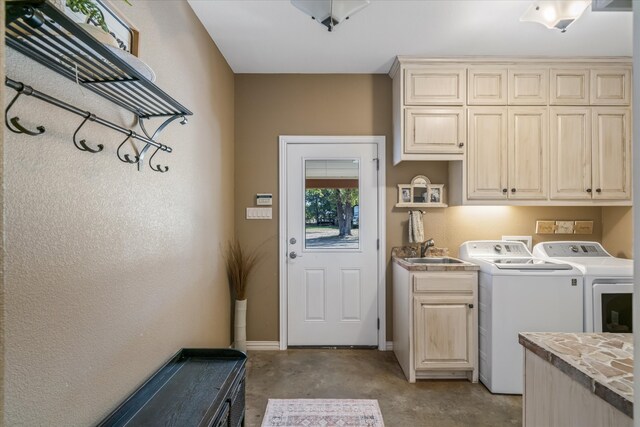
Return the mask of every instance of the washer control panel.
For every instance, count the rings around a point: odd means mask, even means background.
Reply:
[[[463,244],[464,250],[469,256],[474,257],[530,257],[531,255],[525,244],[521,242],[505,241],[471,241]]]
[[[543,243],[542,246],[543,250],[548,257],[556,258],[557,257],[611,257],[598,242],[578,242],[553,242]]]

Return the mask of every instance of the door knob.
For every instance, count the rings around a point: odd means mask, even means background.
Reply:
[[[503,193],[507,193],[509,191],[505,188],[503,188],[502,191]]]
[[[463,146],[464,148],[464,143],[462,142],[461,141],[458,145],[458,147],[462,148]]]
[[[586,192],[590,193],[593,191],[591,190],[593,189],[589,188],[585,190],[587,191]]]
[[[513,193],[517,192],[516,191],[516,188],[512,188],[511,191]]]
[[[599,188],[597,188],[596,191],[597,193],[601,193],[603,191]]]
[[[468,307],[472,309],[474,308],[474,305],[472,304],[468,304]]]
[[[295,251],[291,251],[289,254],[289,257],[292,259],[296,259],[298,256],[296,252]]]

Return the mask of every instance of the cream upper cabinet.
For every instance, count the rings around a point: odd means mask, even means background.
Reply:
[[[405,105],[464,105],[466,98],[466,67],[446,68],[436,67],[430,67],[410,68],[405,70],[405,94],[404,101]]]
[[[632,89],[632,66],[630,58],[421,58],[399,57],[390,71],[392,79],[394,139],[393,150],[394,164],[404,161],[449,161],[448,201],[450,205],[589,206],[633,206],[632,119],[631,107]]]
[[[592,108],[592,125],[593,129],[592,138],[592,186],[593,190],[592,197],[596,199],[608,200],[623,199],[630,199],[631,195],[631,128],[630,124],[631,117],[630,110],[625,108],[606,107]]]
[[[474,368],[474,357],[472,353],[475,347],[473,309],[474,298],[473,294],[465,295],[442,295],[432,294],[414,296],[415,342],[415,369],[439,368],[446,369],[461,368]]]
[[[509,69],[508,82],[508,101],[509,105],[546,105],[548,102],[548,95],[549,87],[548,82],[549,70],[546,68],[515,67]]]
[[[507,105],[507,86],[508,71],[506,68],[486,67],[477,67],[468,69],[468,84],[467,105]]]
[[[507,107],[474,107],[468,109],[468,128],[469,138],[467,154],[467,186],[469,199],[487,199],[494,200],[507,198],[507,164],[508,160],[507,149]]]
[[[578,200],[591,198],[592,187],[591,176],[592,155],[591,136],[591,108],[553,107],[550,111],[550,195],[550,199]]]
[[[508,171],[509,199],[546,199],[548,195],[547,165],[548,145],[548,109],[543,107],[515,107],[508,110]]]
[[[406,108],[405,113],[405,125],[406,137],[405,152],[410,154],[433,153],[458,154],[464,152],[466,140],[466,120],[464,108],[449,108],[424,107],[420,108]]]
[[[631,68],[597,68],[591,70],[591,105],[630,105],[631,95]]]
[[[550,71],[550,105],[589,105],[590,101],[589,93],[590,83],[590,74],[589,69],[566,69],[552,68]]]

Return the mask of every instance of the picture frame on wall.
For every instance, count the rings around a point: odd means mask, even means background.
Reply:
[[[428,184],[428,190],[427,195],[428,199],[425,201],[428,203],[439,204],[443,203],[443,196],[444,184]]]
[[[398,185],[398,203],[411,203],[411,186],[409,185]]]

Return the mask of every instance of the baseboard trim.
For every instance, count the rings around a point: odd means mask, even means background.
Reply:
[[[280,350],[279,343],[278,341],[247,341],[247,350],[259,351],[263,351]]]
[[[267,351],[280,350],[279,341],[247,341],[246,346],[247,344],[247,350],[258,351]],[[385,345],[385,351],[393,351],[393,341],[387,341]]]

